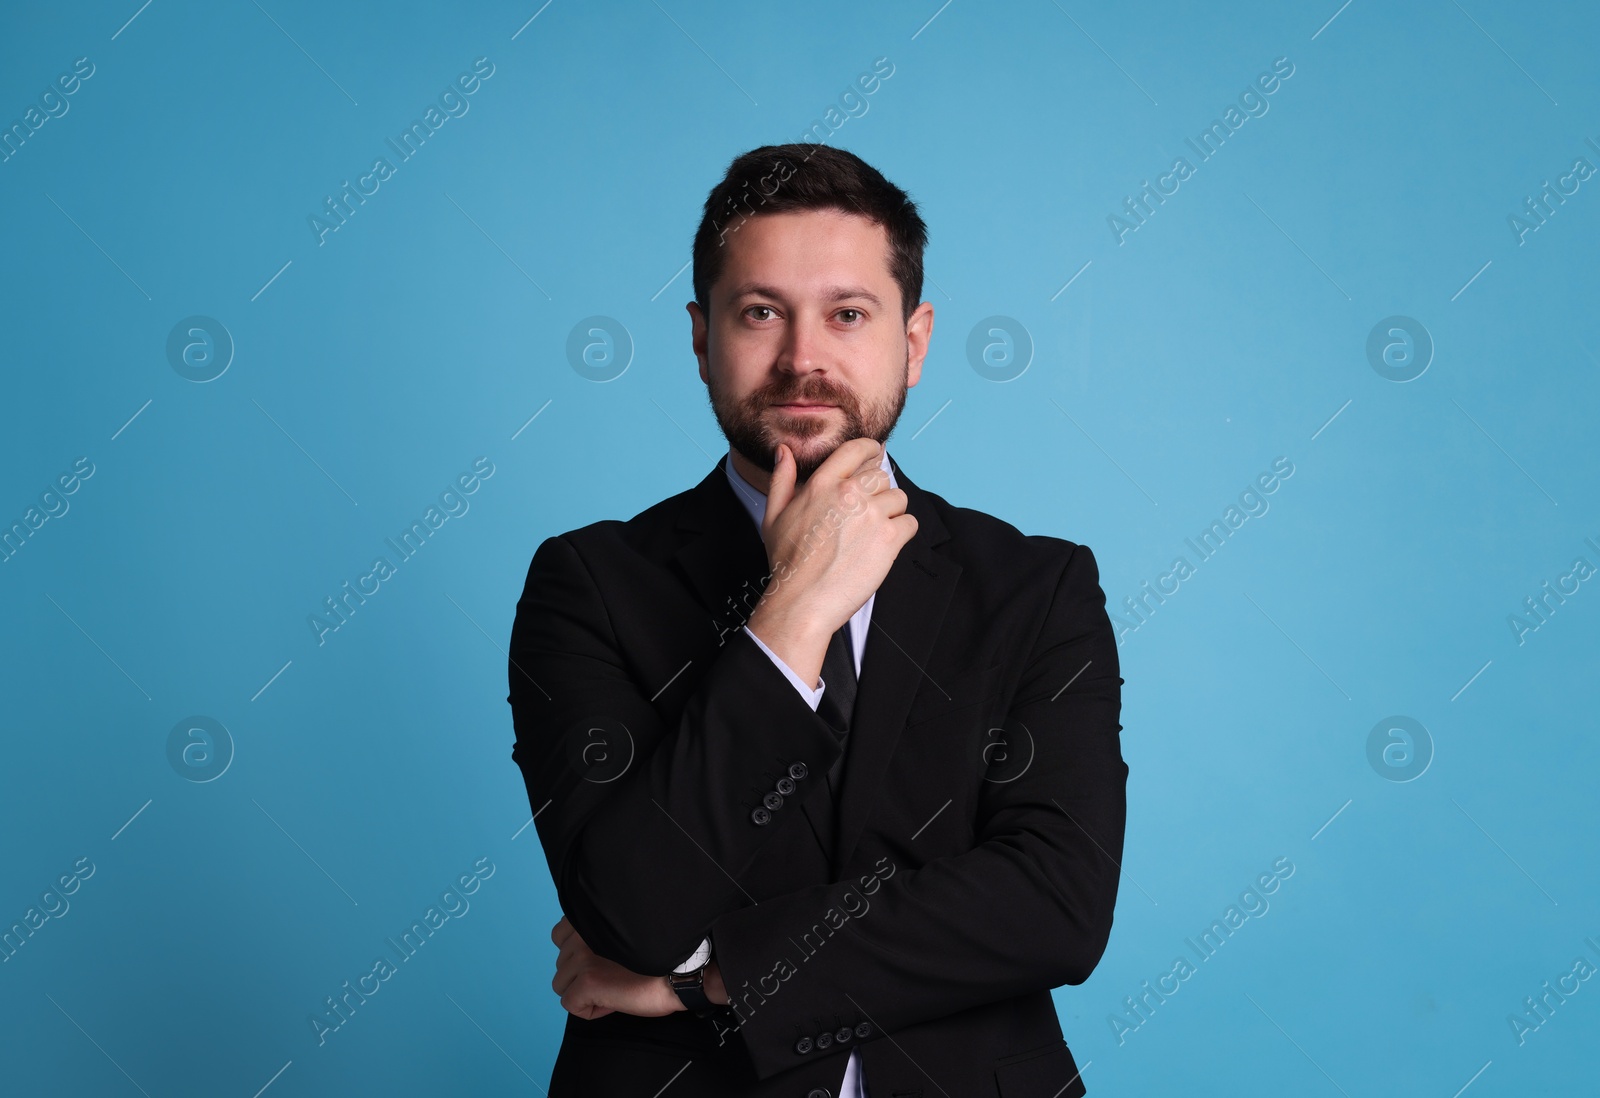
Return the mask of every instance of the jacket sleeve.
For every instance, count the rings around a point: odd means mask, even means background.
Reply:
[[[971,849],[909,868],[880,857],[877,870],[859,879],[803,889],[730,911],[711,923],[713,948],[733,1002],[723,1021],[741,1037],[759,1078],[800,1065],[813,1045],[795,1040],[831,1025],[869,1023],[877,1036],[991,1001],[1087,980],[1107,945],[1118,886],[1124,834],[1127,767],[1120,753],[1120,675],[1116,645],[1092,552],[1080,544],[1071,551],[1006,717],[1005,728],[1027,727],[1034,746],[1032,761],[1014,780],[983,783]]]
[[[641,974],[664,974],[691,954],[717,915],[750,902],[735,880],[782,827],[806,826],[796,812],[774,812],[764,826],[752,821],[761,796],[797,763],[805,767],[800,789],[823,779],[842,749],[825,722],[745,629],[729,630],[675,724],[665,725],[651,700],[667,683],[641,684],[623,658],[609,608],[578,552],[565,536],[546,538],[534,555],[512,627],[508,669],[515,742],[512,754],[523,775],[536,825],[563,912],[593,951]]]

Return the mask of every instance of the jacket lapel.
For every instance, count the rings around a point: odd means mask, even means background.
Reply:
[[[752,612],[763,591],[768,569],[767,554],[758,529],[740,504],[720,462],[688,495],[685,508],[677,521],[677,528],[687,534],[674,555],[677,563],[703,605],[710,611],[715,639],[725,642],[726,634],[741,627]]]
[[[871,813],[877,789],[889,767],[913,699],[919,687],[962,568],[932,549],[950,536],[925,493],[910,481],[890,456],[897,486],[908,494],[908,510],[918,521],[918,531],[900,552],[875,595],[841,782],[839,818],[832,864],[835,879],[843,872]]]
[[[713,634],[720,644],[744,626],[764,590],[770,567],[760,532],[736,496],[720,459],[710,472],[689,494],[676,526],[687,536],[675,554],[675,561],[710,614]],[[836,806],[824,780],[819,791],[801,801],[802,811],[825,859],[830,857],[835,844],[834,829]]]

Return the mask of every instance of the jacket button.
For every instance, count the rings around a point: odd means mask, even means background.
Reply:
[[[778,793],[787,796],[792,795],[796,788],[794,780],[787,777],[782,777],[775,783],[775,788]]]
[[[776,810],[782,807],[783,803],[783,796],[776,792],[767,792],[763,798],[763,803],[765,807],[771,810]]]
[[[807,776],[808,770],[805,763],[801,762],[795,762],[790,765],[788,769],[788,773],[790,777],[798,781],[803,779]]]
[[[803,1055],[810,1052],[813,1047],[813,1042],[811,1038],[803,1036],[796,1043],[794,1047],[796,1052]]]
[[[771,814],[766,808],[757,806],[752,812],[751,817],[752,821],[757,825],[764,825],[770,822],[771,818]]]
[[[831,1093],[827,1088],[814,1088],[808,1092],[806,1098],[832,1098]]]
[[[836,1043],[843,1044],[847,1044],[850,1040],[852,1036],[852,1031],[850,1027],[846,1026],[842,1026],[835,1032],[834,1037]]]
[[[866,1039],[872,1034],[872,1028],[870,1023],[863,1021],[854,1027],[855,1036],[860,1039]]]
[[[830,1047],[833,1042],[833,1034],[824,1030],[816,1036],[815,1042],[818,1049],[826,1049]]]

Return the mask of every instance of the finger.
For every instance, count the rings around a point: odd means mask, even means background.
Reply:
[[[569,1006],[564,1000],[562,1005],[568,1012],[581,1019],[591,1020],[614,1012],[613,1008],[599,1006],[590,1002],[576,1000]]]
[[[769,530],[771,525],[788,504],[794,495],[796,472],[792,451],[784,444],[780,443],[778,447],[774,467],[770,478],[764,524]]]
[[[919,527],[918,521],[912,513],[907,512],[891,518],[891,522],[902,535],[902,547],[915,537]]]
[[[884,453],[883,444],[874,439],[866,437],[849,441],[870,444],[861,447],[856,458],[858,469],[872,468],[881,466]]]
[[[558,965],[551,982],[552,989],[559,995],[565,995],[574,983],[578,982],[585,972],[584,966],[580,963],[566,963]]]
[[[557,970],[551,981],[552,990],[559,996],[566,997],[569,991],[578,980],[581,974],[573,965]]]
[[[840,445],[822,462],[817,471],[817,475],[828,473],[841,481],[865,468],[882,462],[883,446],[876,440],[865,436],[848,440]]]
[[[905,490],[887,487],[887,480],[883,490],[872,494],[874,505],[887,517],[893,518],[907,514],[909,498]]]
[[[893,490],[888,474],[882,467],[881,457],[869,457],[860,464],[851,475],[853,480],[860,489],[869,495],[878,494]]]
[[[591,981],[570,980],[558,992],[563,1009],[580,1018],[590,1020],[613,1012],[614,1008],[600,1005],[596,989]]]

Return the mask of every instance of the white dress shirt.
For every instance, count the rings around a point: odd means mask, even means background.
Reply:
[[[730,452],[724,465],[732,487],[759,530],[764,520],[767,497],[747,482],[735,469]],[[746,626],[745,631],[773,661],[800,693],[814,711],[817,707],[827,684],[819,679],[818,689],[813,690],[779,657]],[[856,670],[859,677],[875,595],[875,591],[850,618],[853,653]],[[840,1088],[840,1098],[868,1098],[864,1076],[861,1070],[859,1050],[852,1048]],[[896,486],[886,449],[880,466],[888,476],[892,488]]]

